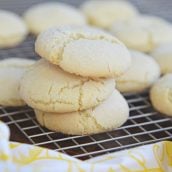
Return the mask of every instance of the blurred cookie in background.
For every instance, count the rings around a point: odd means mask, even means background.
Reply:
[[[132,93],[139,92],[143,91],[151,86],[160,76],[160,70],[159,66],[155,60],[149,56],[143,53],[136,51],[132,51],[134,50],[130,51],[131,55],[132,63],[128,71],[127,71],[121,76],[117,78],[116,79],[116,86],[118,90],[124,93]]]
[[[115,22],[110,29],[111,32],[119,39],[129,48],[144,52],[150,52],[155,48],[161,44],[165,43],[172,42],[172,24],[163,19],[158,17],[152,16],[142,15],[144,16],[138,16],[129,20]]]
[[[9,59],[1,60],[0,63],[0,105],[7,106],[21,106],[25,105],[25,103],[22,99],[19,94],[19,86],[20,80],[23,75],[28,68],[32,65],[33,65],[35,61],[34,60],[15,58],[11,58]]]
[[[150,94],[150,98],[153,105],[156,110],[162,113],[167,115],[172,116],[172,73],[168,74],[167,74],[160,79],[155,83],[151,89]]]
[[[74,7],[70,6],[70,5],[58,2],[48,2],[46,3],[38,4],[31,7],[24,13],[24,18],[29,28],[30,32],[36,35],[37,35],[41,32],[52,27],[58,26],[71,25],[86,25],[86,19],[82,13],[82,12],[77,9]]]
[[[165,44],[160,45],[160,46],[153,50],[153,52],[151,54],[152,58],[153,56],[154,58],[160,66],[161,70],[162,75],[163,74],[172,73],[172,41],[171,43]]]
[[[8,11],[2,10],[0,10],[0,44],[0,48],[5,48],[14,47],[18,45],[25,39],[28,32],[26,25],[22,19],[22,18],[18,16],[18,15]]]
[[[122,0],[107,0],[103,1],[99,0],[89,0],[91,1],[86,1],[81,7],[82,10],[87,17],[90,24],[98,27],[105,28],[109,28],[113,23],[114,22],[118,20],[125,20],[131,18],[139,13],[137,10],[133,5],[126,1]]]

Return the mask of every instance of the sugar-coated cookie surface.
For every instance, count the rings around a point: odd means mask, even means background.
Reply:
[[[130,65],[131,60],[130,55],[126,47],[118,40],[116,38],[105,32],[96,28],[90,27],[78,27],[75,26],[71,27],[63,27],[50,29],[40,34],[37,39],[35,45],[35,49],[38,54],[52,63],[60,66],[64,70],[68,72],[87,77],[106,77],[119,76],[127,70]]]
[[[43,31],[47,29],[55,26],[70,25],[85,25],[86,23],[86,19],[82,13],[74,7],[71,6],[63,3],[57,2],[45,2],[47,3],[38,4],[31,7],[25,12],[24,17],[25,20],[31,32],[37,35],[38,34]]]
[[[89,0],[91,1],[86,1],[81,7],[82,11],[84,12],[87,17],[90,24],[100,27],[104,28],[108,28],[112,25],[114,21],[121,20],[125,20],[133,17],[134,16],[138,14],[138,12],[136,8],[133,5],[126,1],[122,0],[107,0],[103,1],[97,0]]]
[[[59,132],[66,134],[79,135],[85,135],[99,133],[112,130],[116,128],[121,126],[128,119],[129,113],[129,109],[128,105],[126,101],[120,93],[116,90],[114,90],[111,96],[107,99],[101,104],[94,108],[84,111],[70,113],[62,114],[54,114],[35,110],[37,120],[41,125],[46,127],[51,130]]]
[[[21,83],[20,88],[20,92],[21,96],[29,106],[42,111],[58,113],[73,112],[73,111],[82,110],[93,107],[99,104],[107,98],[111,94],[114,89],[114,79],[94,79],[84,78],[74,75],[68,73],[64,71],[57,66],[50,63],[44,60],[41,60],[34,65],[33,65],[32,69],[27,71],[23,77]]]
[[[156,110],[162,113],[167,115],[172,116],[172,73],[168,74],[167,74],[164,76],[159,80],[155,83],[151,89],[150,94],[150,98],[153,105]]]
[[[122,75],[120,77],[116,78],[117,88],[119,90],[122,92],[138,92],[143,91],[147,88],[149,87],[159,78],[160,74],[160,70],[159,66],[155,60],[151,57],[143,53],[135,51],[130,51],[131,55],[132,63],[128,71]]]
[[[19,94],[19,85],[21,78],[26,70],[32,65],[33,65],[35,61],[31,60],[15,58],[11,58],[9,59],[1,60],[0,63],[0,105],[7,106],[20,106],[25,105],[25,103],[22,99]]]
[[[25,38],[27,34],[28,33],[27,28],[25,24],[21,18],[17,15],[11,12],[3,10],[0,10],[0,48],[6,48],[16,46],[22,42]]]
[[[165,43],[172,42],[172,25],[163,19],[161,18],[150,16],[139,16],[129,20],[116,22],[112,25],[111,29],[110,29],[113,34],[118,38],[128,47],[139,51],[148,52],[152,51],[153,49],[163,43]]]
[[[154,58],[160,66],[161,70],[162,75],[163,74],[172,73],[172,43],[167,43],[169,44],[163,44],[158,47],[152,51],[151,56],[154,57]]]

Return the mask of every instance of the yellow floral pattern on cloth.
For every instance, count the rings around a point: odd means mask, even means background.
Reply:
[[[109,154],[90,159],[86,161],[82,161],[61,153],[43,148],[25,144],[13,142],[9,142],[9,129],[4,123],[0,122],[0,172],[172,172],[172,142],[166,141],[140,147],[132,149]]]

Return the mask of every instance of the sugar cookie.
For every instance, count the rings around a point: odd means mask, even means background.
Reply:
[[[94,108],[85,111],[77,112],[62,114],[54,114],[35,110],[37,120],[41,125],[46,127],[51,130],[59,132],[66,134],[79,135],[85,135],[98,133],[112,130],[116,128],[121,126],[128,118],[129,114],[129,109],[128,105],[126,101],[120,93],[116,90],[115,90],[110,97],[101,104]]]
[[[136,17],[126,21],[115,22],[111,28],[110,31],[118,38],[128,47],[139,51],[148,52],[152,51],[153,49],[163,43],[167,43],[172,41],[172,25],[166,21],[160,18],[151,16],[139,16],[141,17]]]
[[[172,72],[171,74],[167,74],[164,76],[159,80],[155,83],[151,89],[150,94],[150,98],[153,105],[155,109],[162,113],[167,115],[172,116]]]
[[[71,112],[79,110],[84,110],[95,106],[101,103],[105,99],[113,92],[114,88],[114,79],[94,79],[84,78],[74,75],[68,73],[62,70],[57,66],[50,63],[44,60],[41,60],[35,64],[32,69],[25,73],[22,79],[20,88],[20,92],[21,96],[29,106],[42,111],[51,112],[63,113],[67,112]]]
[[[32,60],[23,59],[15,58],[10,58],[12,59],[8,59],[2,60],[0,62],[0,105],[9,106],[20,106],[25,105],[25,103],[21,98],[19,94],[19,84],[20,80],[24,73],[28,68],[30,66],[35,62]]]
[[[0,10],[0,44],[0,48],[5,48],[17,46],[19,44],[24,40],[27,34],[28,33],[27,28],[25,24],[21,18],[15,14],[11,12],[3,10]]]
[[[155,48],[151,54],[152,58],[153,56],[154,58],[160,66],[161,70],[162,75],[163,74],[172,73],[172,43],[167,43],[169,44],[163,44],[156,48],[156,50]]]
[[[35,5],[27,10],[24,15],[24,18],[31,32],[36,35],[43,31],[47,29],[55,26],[70,25],[84,25],[86,24],[86,20],[84,16],[80,11],[69,5],[58,2],[46,2],[48,3],[44,3]]]
[[[119,41],[114,37],[107,33],[101,30],[94,28],[84,26],[86,27],[65,27],[49,29],[38,36],[35,45],[35,49],[38,54],[52,63],[60,66],[64,70],[70,73],[72,73],[86,77],[107,77],[118,76],[122,74],[127,70],[130,65],[131,60],[130,55],[126,47]]]
[[[117,89],[120,90],[122,92],[139,92],[144,90],[149,87],[159,78],[160,74],[160,70],[159,66],[154,59],[147,55],[140,52],[134,51],[130,51],[131,55],[132,63],[128,71],[124,74],[117,78],[116,77]]]
[[[112,25],[114,21],[121,20],[125,20],[131,18],[136,15],[138,14],[138,12],[136,8],[133,5],[126,1],[122,0],[108,0],[104,1],[96,0],[92,0],[90,1],[86,1],[81,7],[82,11],[84,12],[87,17],[90,24],[100,27],[104,28],[108,28]]]

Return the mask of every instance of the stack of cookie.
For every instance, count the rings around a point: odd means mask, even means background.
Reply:
[[[121,94],[115,89],[115,82],[113,78],[121,75],[129,68],[131,61],[130,54],[124,45],[114,37],[103,31],[92,27],[80,27],[74,26],[72,27],[64,27],[49,29],[39,35],[36,41],[35,47],[36,51],[43,59],[39,60],[31,69],[26,72],[21,82],[20,89],[20,93],[25,102],[30,106],[35,109],[37,119],[40,124],[54,131],[75,135],[81,135],[97,133],[111,130],[120,126],[127,120],[129,113],[128,104]]]

